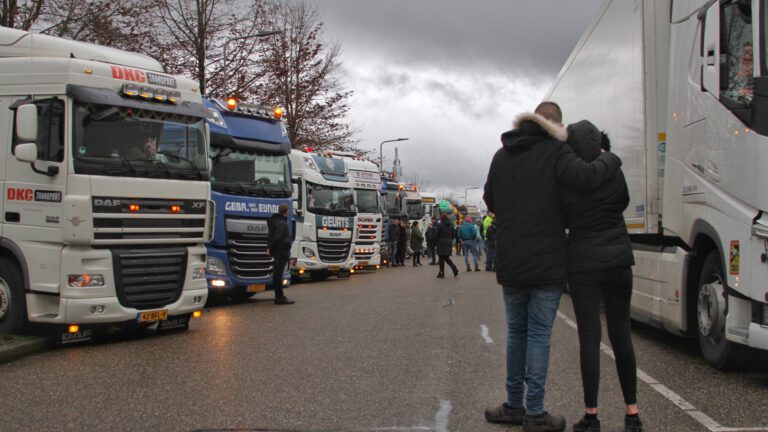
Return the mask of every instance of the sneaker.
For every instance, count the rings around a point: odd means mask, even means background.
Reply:
[[[292,300],[290,300],[286,297],[284,296],[275,299],[274,302],[277,305],[288,305],[293,304],[296,302]]]
[[[564,417],[545,412],[540,416],[535,417],[526,415],[523,422],[523,432],[563,432],[566,426],[566,422]]]
[[[467,267],[467,272],[471,272],[472,271],[470,267],[468,265]]]
[[[455,277],[457,277],[459,273],[459,271],[456,267],[456,269],[453,269],[454,278]]]
[[[591,420],[583,417],[580,421],[573,425],[573,432],[600,432],[601,428],[599,419]]]
[[[487,421],[491,423],[515,425],[522,425],[525,414],[525,408],[511,408],[506,402],[496,407],[490,407],[485,410],[485,417]]]
[[[625,432],[642,432],[643,430],[642,422],[640,420],[638,416],[634,416],[630,417],[625,415]]]
[[[437,276],[437,278],[445,278],[445,277],[444,273],[439,273]]]
[[[480,272],[481,271],[477,266],[475,269],[475,272]]]

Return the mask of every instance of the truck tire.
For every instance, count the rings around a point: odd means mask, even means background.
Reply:
[[[26,300],[21,275],[21,271],[15,263],[4,257],[0,259],[0,334],[13,333],[20,333],[25,329],[27,321]]]
[[[719,370],[733,370],[739,363],[743,356],[744,348],[740,345],[727,340],[725,334],[725,319],[727,307],[727,297],[721,258],[718,251],[711,251],[707,256],[704,262],[699,280],[697,295],[697,332],[702,353],[706,361],[713,367]]]

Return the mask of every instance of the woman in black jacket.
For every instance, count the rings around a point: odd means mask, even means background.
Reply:
[[[623,215],[629,203],[628,188],[623,174],[620,169],[614,177],[592,192],[582,193],[567,189],[563,197],[569,235],[568,240],[568,282],[577,322],[580,345],[580,363],[584,395],[585,411],[584,417],[572,427],[575,432],[600,430],[597,400],[600,374],[599,363],[601,334],[600,313],[600,301],[604,302],[609,337],[615,356],[616,365],[626,406],[625,432],[642,432],[642,425],[639,419],[636,395],[637,381],[636,363],[630,330],[630,304],[632,292],[632,274],[631,267],[634,263],[632,250]],[[578,156],[588,162],[594,160],[603,150],[610,151],[610,143],[607,136],[591,123],[585,120],[568,126],[568,142]]]
[[[440,221],[435,226],[436,252],[439,258],[439,272],[437,276],[439,278],[445,278],[444,269],[446,262],[452,270],[455,278],[459,272],[457,268],[450,258],[452,250],[454,235],[454,228],[452,223],[448,216],[448,213],[441,213]]]

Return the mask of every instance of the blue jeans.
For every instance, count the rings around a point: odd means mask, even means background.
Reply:
[[[486,262],[485,266],[486,270],[491,271],[494,269],[494,264],[496,252],[494,248],[493,249],[487,241],[486,244]]]
[[[478,264],[477,246],[475,240],[462,240],[462,247],[466,266],[468,267],[470,266],[469,261],[469,257],[470,253],[472,254],[475,268],[477,268]]]
[[[482,258],[483,252],[486,249],[485,244],[485,240],[481,239],[477,239],[479,240],[476,240],[477,245],[478,257]]]
[[[507,338],[507,402],[510,407],[517,408],[525,407],[527,415],[538,415],[544,412],[545,387],[548,368],[551,332],[564,288],[564,284],[513,286],[503,286],[508,333]]]

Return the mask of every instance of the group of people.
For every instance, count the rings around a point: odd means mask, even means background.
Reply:
[[[389,242],[391,267],[404,266],[409,246],[412,252],[412,256],[413,266],[421,266],[421,256],[424,251],[424,236],[420,230],[418,221],[414,221],[410,223],[404,218],[391,218],[388,226]]]
[[[624,431],[641,432],[643,427],[638,415],[636,363],[630,328],[633,254],[623,215],[630,201],[619,158],[611,152],[609,138],[588,120],[563,127],[561,107],[552,102],[542,102],[533,113],[516,118],[514,129],[501,135],[502,146],[492,160],[484,190],[484,201],[496,219],[496,277],[503,290],[507,328],[506,371],[506,401],[485,411],[488,422],[521,425],[524,432],[560,432],[566,428],[565,418],[544,410],[545,387],[548,370],[551,333],[561,297],[567,284],[573,303],[578,329],[584,410],[583,417],[573,425],[573,432],[597,432],[601,427],[598,412],[598,391],[600,375],[600,344],[601,338],[600,305],[604,302],[608,334],[614,354],[625,407]]]

